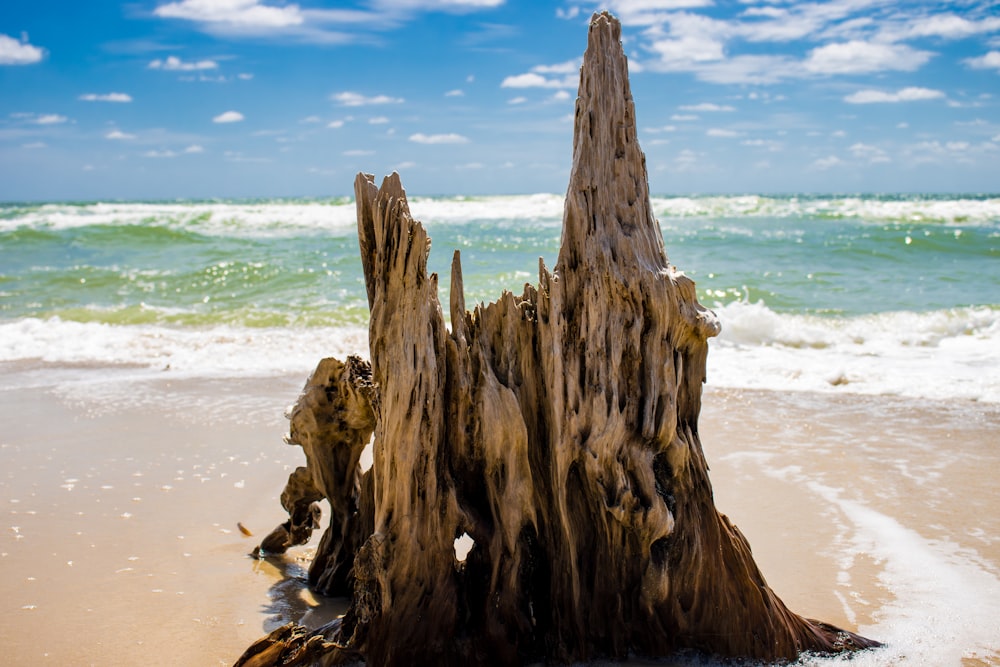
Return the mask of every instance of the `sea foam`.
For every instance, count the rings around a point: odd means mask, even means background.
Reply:
[[[1000,310],[985,307],[953,309],[926,313],[901,312],[838,318],[776,313],[760,303],[735,302],[715,308],[723,327],[721,335],[709,343],[708,384],[718,387],[888,395],[933,399],[954,399],[1000,403]],[[260,376],[294,374],[305,377],[323,356],[367,355],[367,329],[361,326],[276,327],[131,325],[25,318],[0,323],[0,361],[38,361],[50,364],[129,366],[153,370],[165,370],[189,377]]]
[[[776,313],[763,304],[737,301],[714,308],[722,324],[722,334],[709,345],[708,380],[712,385],[728,387],[892,395],[937,399],[960,399],[1000,403],[1000,310],[989,307],[968,307],[920,313],[905,311],[849,317],[823,317],[811,315]]]

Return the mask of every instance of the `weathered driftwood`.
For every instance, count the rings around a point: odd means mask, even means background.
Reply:
[[[438,298],[437,276],[425,272],[429,241],[423,227],[411,218],[400,179],[393,173],[377,188],[372,177],[360,174],[355,184],[361,252],[370,306],[371,380],[359,369],[353,379],[318,369],[292,417],[293,439],[306,449],[310,474],[294,473],[282,502],[292,515],[322,495],[332,500],[333,518],[310,574],[311,583],[330,593],[353,583],[351,608],[342,620],[313,632],[284,627],[252,646],[238,665],[331,664],[362,657],[372,664],[514,664],[530,660],[575,661],[601,657],[662,656],[684,649],[770,660],[795,657],[804,651],[834,652],[871,646],[876,643],[790,612],[766,584],[740,531],[716,510],[697,425],[709,338],[720,331],[715,315],[698,304],[693,282],[668,264],[658,224],[651,212],[618,22],[606,13],[592,19],[576,109],[573,158],[559,257],[552,273],[540,264],[538,285],[466,312],[458,252],[453,260],[449,332]],[[374,465],[365,478],[372,493],[363,494],[356,456],[374,425]],[[475,541],[463,564],[456,559],[452,542],[464,532]]]

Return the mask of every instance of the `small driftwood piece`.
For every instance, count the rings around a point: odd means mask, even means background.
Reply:
[[[634,110],[617,20],[603,12],[592,19],[577,101],[572,172],[566,199],[561,249],[553,272],[539,265],[539,285],[467,312],[458,253],[453,257],[449,332],[437,295],[437,276],[426,272],[429,240],[422,225],[412,219],[398,175],[388,176],[378,188],[371,176],[359,175],[355,185],[361,251],[370,307],[371,376],[317,371],[293,415],[293,439],[306,449],[309,474],[296,472],[282,501],[293,517],[322,494],[334,504],[332,521],[310,572],[310,582],[328,593],[352,586],[349,612],[331,626],[312,632],[284,627],[261,639],[237,665],[334,664],[362,658],[372,665],[495,664],[669,655],[685,649],[771,661],[796,658],[803,651],[836,652],[876,646],[875,642],[790,612],[767,585],[740,530],[717,511],[697,428],[709,339],[720,331],[715,315],[698,304],[693,281],[668,264],[658,223],[650,210],[644,157],[637,143]],[[361,483],[356,454],[374,426],[374,465]],[[464,562],[457,561],[452,542],[464,532],[475,541]]]

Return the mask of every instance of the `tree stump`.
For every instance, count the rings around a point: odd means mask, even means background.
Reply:
[[[635,116],[617,19],[604,12],[592,17],[576,107],[573,156],[559,256],[551,273],[540,261],[538,285],[466,312],[459,253],[453,259],[449,332],[438,296],[437,276],[425,270],[430,242],[422,225],[411,218],[404,190],[396,173],[377,187],[372,176],[360,174],[355,182],[360,244],[370,308],[370,375],[360,359],[315,373],[293,416],[293,440],[307,449],[307,472],[294,473],[282,501],[296,527],[306,523],[302,510],[320,497],[330,498],[334,513],[310,573],[310,583],[326,593],[349,592],[353,600],[345,617],[317,631],[283,627],[250,648],[237,665],[333,664],[362,658],[374,665],[453,664],[509,664],[668,655],[686,649],[766,660],[794,659],[803,651],[834,652],[869,647],[878,643],[790,612],[767,585],[740,530],[717,511],[697,428],[709,339],[721,330],[715,315],[697,303],[694,282],[668,264],[658,223],[651,213],[644,157],[637,142]],[[356,458],[374,428],[374,465],[362,478]],[[465,532],[475,541],[464,562],[457,561],[453,541]],[[280,529],[272,544],[291,542]]]

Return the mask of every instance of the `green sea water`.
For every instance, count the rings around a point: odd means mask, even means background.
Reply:
[[[325,200],[0,204],[0,342],[7,343],[1,360],[34,359],[72,360],[109,359],[108,346],[130,340],[140,364],[150,336],[174,337],[189,347],[222,328],[248,335],[254,331],[294,339],[334,327],[363,333],[367,326],[367,301],[358,250],[353,201]],[[868,317],[887,339],[865,352],[885,357],[889,348],[966,335],[997,342],[1000,334],[1000,198],[992,196],[900,196],[798,197],[653,197],[652,202],[670,262],[696,280],[700,302],[724,315],[722,345],[767,347],[831,347],[860,337],[856,330]],[[520,293],[526,283],[537,283],[539,258],[554,269],[561,231],[562,197],[555,195],[495,197],[412,197],[409,206],[433,238],[428,267],[440,274],[441,300],[446,303],[452,252],[461,252],[467,306],[495,300],[504,289]],[[53,331],[64,328],[62,339],[39,340],[40,322]],[[1000,352],[983,363],[1000,365]],[[859,338],[873,345],[871,332]]]

